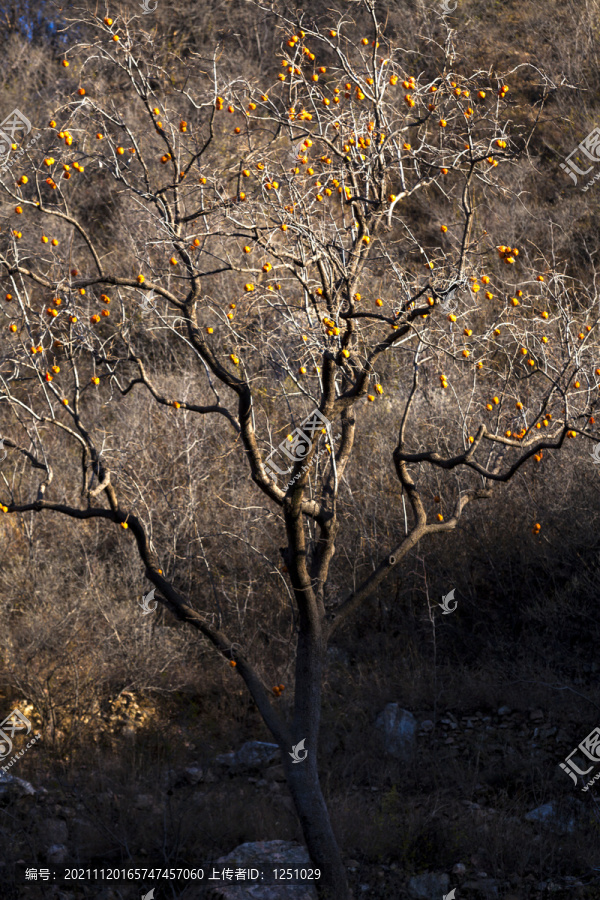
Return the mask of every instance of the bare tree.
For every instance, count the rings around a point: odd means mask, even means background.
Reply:
[[[325,27],[277,15],[276,26],[282,30],[281,72],[272,84],[258,86],[225,70],[218,59],[160,62],[149,36],[111,18],[92,20],[97,42],[76,48],[82,82],[91,62],[128,89],[125,106],[81,88],[37,151],[2,179],[10,232],[0,255],[5,292],[0,403],[6,460],[2,465],[2,509],[9,514],[52,511],[77,519],[102,519],[129,531],[161,603],[205,638],[239,673],[277,743],[311,858],[321,873],[320,896],[341,900],[352,895],[319,780],[317,753],[323,671],[328,641],[425,536],[453,531],[471,501],[485,498],[546,449],[559,450],[567,436],[587,434],[600,374],[594,367],[597,296],[567,278],[549,252],[494,242],[480,221],[496,198],[511,192],[540,108],[519,108],[521,126],[511,128],[510,98],[518,79],[532,79],[545,95],[546,79],[529,65],[515,69],[510,86],[490,72],[455,73],[452,35],[433,32],[419,73],[410,71],[410,53],[390,42],[370,0],[359,0],[372,23],[364,38],[346,16]],[[128,434],[115,412],[133,391],[146,391],[156,404],[212,421],[263,499],[265,528],[280,528],[281,555],[294,608],[296,639],[293,702],[286,715],[261,670],[231,635],[236,626],[212,606],[213,586],[206,583],[202,602],[194,604],[162,570],[149,504],[138,503],[110,453]],[[330,565],[344,537],[344,514],[358,428],[389,395],[394,452],[372,462],[395,467],[404,531],[390,535],[370,573],[352,589],[330,585]],[[175,396],[164,387],[174,360],[198,376],[197,400]],[[443,486],[444,506],[436,505],[435,484]],[[102,229],[93,215],[103,205]]]

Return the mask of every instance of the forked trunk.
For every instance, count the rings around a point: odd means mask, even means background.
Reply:
[[[320,869],[321,879],[315,883],[320,900],[352,900],[353,896],[348,883],[346,868],[343,863],[341,853],[332,828],[328,810],[322,793],[314,754],[309,753],[307,759],[295,764],[289,755],[284,752],[284,767],[288,786],[292,795],[301,824],[307,848],[315,868]]]

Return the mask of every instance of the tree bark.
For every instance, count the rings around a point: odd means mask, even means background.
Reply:
[[[291,753],[293,747],[282,747],[283,762],[287,783],[294,801],[308,851],[315,868],[320,869],[321,876],[316,885],[320,900],[353,900],[341,854],[332,826],[328,809],[321,790],[317,762],[317,753],[322,697],[322,680],[326,649],[323,633],[323,610],[314,596],[310,583],[307,590],[298,590],[299,626],[296,661],[296,678],[293,722],[291,732],[294,744],[305,741],[306,758],[294,763]]]
[[[321,879],[315,883],[320,900],[354,900],[348,881],[347,873],[331,823],[328,810],[320,786],[315,753],[309,751],[307,758],[301,762],[295,764],[288,753],[283,752],[283,762],[287,783],[293,798],[300,821],[308,851],[314,866],[321,870]]]

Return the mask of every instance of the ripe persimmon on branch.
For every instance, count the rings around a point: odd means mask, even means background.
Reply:
[[[344,17],[324,27],[276,16],[282,37],[278,76],[260,85],[230,73],[216,59],[159,62],[149,37],[116,17],[86,21],[93,38],[73,53],[74,100],[49,123],[42,156],[2,181],[6,227],[0,257],[3,287],[0,408],[8,458],[3,465],[0,499],[5,513],[48,512],[118,524],[133,535],[147,578],[161,591],[157,598],[234,664],[282,751],[286,775],[324,897],[350,897],[346,873],[318,780],[317,753],[324,655],[330,635],[363,605],[424,536],[453,530],[471,501],[489,497],[493,488],[578,433],[588,435],[600,380],[595,358],[596,295],[569,279],[549,253],[487,232],[485,216],[496,196],[510,191],[550,84],[532,66],[519,66],[506,76],[454,71],[449,45],[431,35],[415,72],[412,55],[388,40],[369,0],[359,0],[371,14],[372,32],[363,38]],[[205,417],[228,444],[265,501],[264,528],[285,535],[282,554],[297,617],[294,699],[285,708],[266,686],[263,662],[237,650],[236,621],[216,621],[208,594],[194,605],[161,565],[162,549],[154,545],[151,505],[141,512],[104,443],[124,441],[114,415],[139,390],[172,414]],[[386,405],[390,450],[377,463],[392,465],[402,496],[404,525],[355,586],[328,591],[337,544],[343,543],[355,445],[378,403]],[[125,105],[82,85],[89,70],[127,83]],[[517,127],[511,99],[523,78],[536,78],[542,99],[536,109],[519,106]],[[183,369],[194,371],[196,399],[171,394],[168,374]],[[291,431],[285,485],[266,461]],[[308,441],[298,425],[317,409],[324,428],[313,428]],[[289,761],[289,750],[302,739],[309,754],[301,766]],[[442,512],[432,501],[440,484],[446,493]],[[336,447],[328,423],[341,429]]]

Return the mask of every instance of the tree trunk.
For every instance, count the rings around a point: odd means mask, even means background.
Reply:
[[[283,750],[283,762],[288,786],[292,795],[301,824],[305,841],[313,864],[321,871],[321,879],[315,883],[320,900],[352,900],[352,894],[348,882],[346,869],[332,827],[327,807],[320,786],[315,753],[309,753],[306,759],[298,763],[294,763],[288,753]]]

